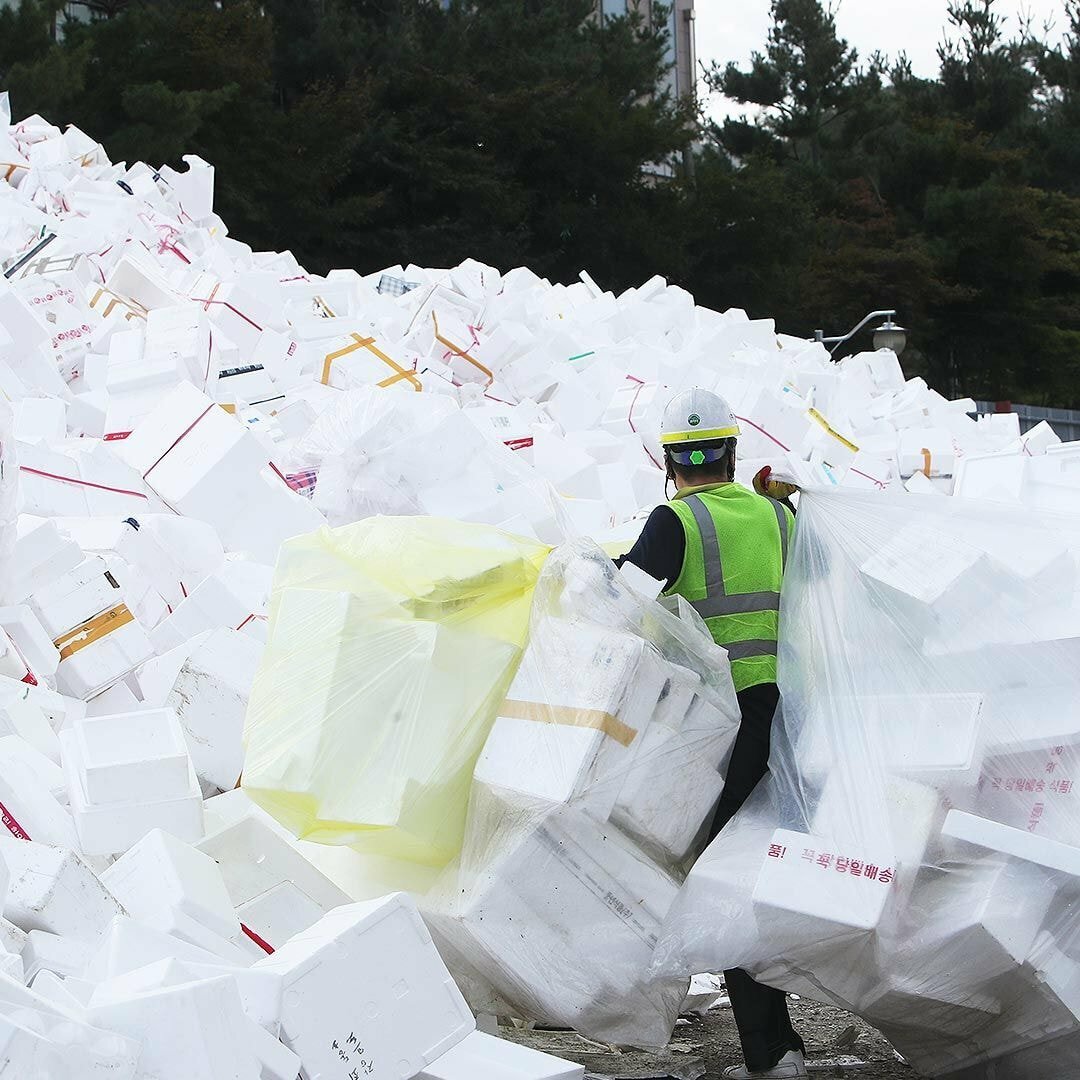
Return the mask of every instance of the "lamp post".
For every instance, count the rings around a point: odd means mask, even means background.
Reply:
[[[815,340],[829,346],[829,354],[834,354],[840,346],[850,340],[874,319],[883,318],[885,321],[875,329],[873,337],[875,349],[890,348],[899,358],[906,345],[906,330],[894,322],[896,310],[881,310],[869,313],[846,335],[825,337],[822,330],[815,330]]]

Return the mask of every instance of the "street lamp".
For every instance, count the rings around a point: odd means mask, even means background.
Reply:
[[[830,354],[834,354],[839,347],[851,339],[874,319],[882,318],[886,320],[874,330],[873,340],[875,349],[889,348],[899,357],[903,352],[906,345],[906,330],[894,322],[896,310],[882,310],[869,313],[846,335],[825,337],[822,330],[815,330],[815,340],[831,347]]]

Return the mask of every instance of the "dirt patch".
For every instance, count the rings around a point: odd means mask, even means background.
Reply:
[[[659,1054],[615,1049],[585,1040],[571,1032],[539,1030],[501,1029],[504,1037],[585,1065],[587,1073],[600,1077],[646,1080],[671,1077],[675,1080],[720,1080],[726,1067],[741,1063],[738,1036],[731,1009],[723,1004],[710,1010],[704,1017],[690,1016],[679,1021],[668,1049]],[[811,1077],[856,1077],[860,1080],[921,1080],[921,1074],[898,1061],[890,1044],[878,1031],[860,1019],[842,1011],[807,1000],[793,998],[789,1001],[793,1021],[806,1043]]]

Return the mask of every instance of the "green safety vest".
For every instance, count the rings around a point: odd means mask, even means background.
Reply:
[[[733,482],[681,490],[669,504],[681,521],[686,539],[684,560],[680,574],[666,592],[686,598],[703,619],[717,644],[728,650],[736,692],[760,684],[776,682],[780,594],[790,537],[794,528],[794,516],[787,507]]]

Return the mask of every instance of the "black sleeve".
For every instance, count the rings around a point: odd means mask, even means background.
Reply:
[[[630,562],[657,579],[665,582],[665,587],[670,588],[681,574],[685,551],[685,532],[678,516],[668,505],[660,505],[652,511],[637,541],[628,553],[615,561],[620,568],[624,562]]]

